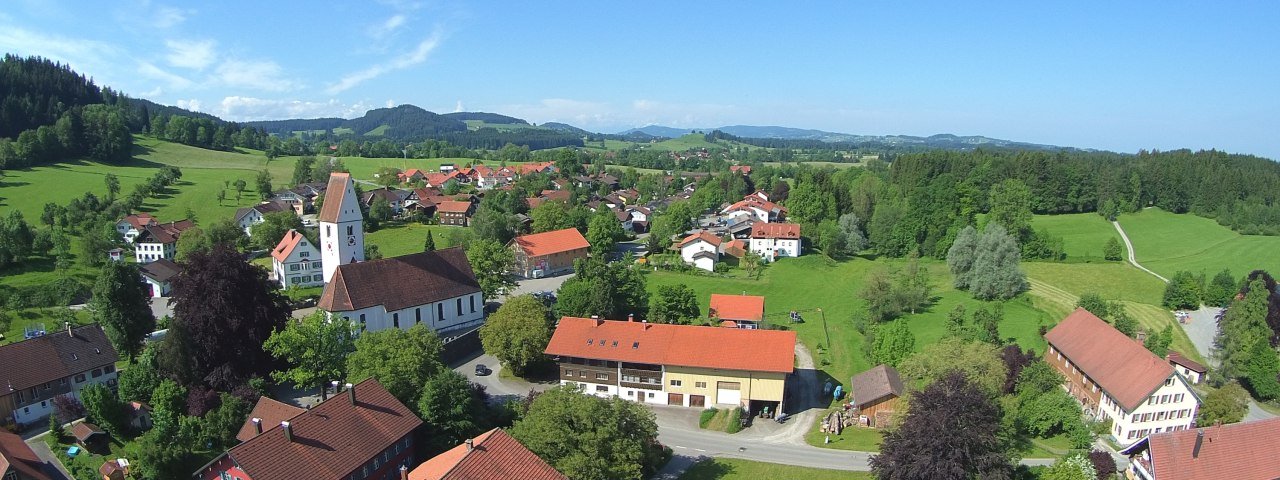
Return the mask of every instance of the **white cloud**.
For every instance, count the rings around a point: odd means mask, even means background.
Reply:
[[[387,108],[391,108],[396,106],[396,102],[393,101],[395,100],[389,99],[385,102],[385,107]]]
[[[174,40],[165,40],[169,51],[166,58],[170,65],[177,67],[202,70],[213,63],[217,57],[215,49],[217,43],[211,40],[196,41]]]
[[[363,70],[351,73],[344,77],[338,82],[326,88],[326,92],[332,95],[348,90],[364,82],[394,71],[410,67],[422,63],[439,44],[442,36],[438,29],[431,36],[419,43],[415,49],[402,56],[385,63],[377,64]]]
[[[121,52],[116,47],[102,42],[44,34],[11,25],[0,25],[0,50],[22,55],[38,55],[70,65],[83,73],[91,67],[110,63],[109,59],[118,56]]]
[[[155,28],[166,29],[176,26],[184,22],[192,12],[191,10],[186,10],[168,6],[159,6],[153,13],[151,19],[151,23]]]
[[[193,111],[201,111],[202,103],[197,99],[183,100],[185,99],[179,99],[176,103],[177,107]]]
[[[458,100],[455,107],[454,112],[456,113],[465,111],[461,100]]]
[[[164,92],[163,88],[158,86],[153,89],[149,91],[141,92],[136,95],[141,98],[148,99],[152,99],[161,96]]]
[[[382,29],[389,32],[397,29],[405,24],[407,20],[407,16],[403,14],[396,14],[386,20],[382,26]]]
[[[238,121],[248,121],[280,119],[333,117],[352,118],[362,115],[372,107],[362,101],[352,104],[343,103],[333,99],[323,102],[295,100],[282,100],[237,96],[227,96],[209,112],[227,120]]]
[[[193,83],[192,81],[179,75],[168,72],[148,62],[138,62],[138,73],[145,77],[155,80],[165,82],[171,89],[180,90],[190,87]]]
[[[216,69],[217,80],[228,86],[242,88],[248,88],[267,91],[287,91],[299,88],[298,83],[285,77],[282,68],[273,61],[228,59],[222,62]]]

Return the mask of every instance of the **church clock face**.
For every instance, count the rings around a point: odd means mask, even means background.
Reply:
[[[333,251],[333,243],[331,240],[330,242],[326,242],[326,249],[329,251]]]
[[[347,242],[348,246],[355,246],[356,244],[356,240],[355,236],[349,236]]]

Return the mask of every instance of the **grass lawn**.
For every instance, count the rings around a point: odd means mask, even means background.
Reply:
[[[870,472],[858,472],[810,468],[726,458],[715,458],[701,461],[690,468],[678,478],[682,480],[752,480],[775,479],[838,480],[871,480],[875,478]]]
[[[1068,261],[1085,261],[1104,262],[1103,249],[1109,238],[1121,239],[1115,229],[1105,218],[1093,213],[1080,213],[1082,214],[1038,215],[1033,216],[1032,226],[1035,230],[1046,229],[1051,235],[1063,238],[1064,249],[1068,256]]]
[[[1058,458],[1068,453],[1072,449],[1070,439],[1061,434],[1046,439],[1036,438],[1031,438],[1020,452],[1023,458]]]
[[[829,434],[820,432],[821,421],[814,424],[806,435],[806,442],[812,445],[835,449],[868,452],[878,452],[883,439],[881,430],[859,427],[852,427],[846,428],[839,434]],[[824,443],[829,435],[831,443]]]
[[[451,242],[451,235],[453,231],[468,228],[464,227],[437,225],[426,225],[414,222],[386,225],[375,232],[366,234],[366,242],[377,246],[384,257],[390,257],[422,252],[428,230],[432,232],[437,250],[453,246]]]
[[[1133,244],[1138,262],[1168,278],[1181,269],[1211,276],[1227,267],[1235,277],[1242,277],[1252,270],[1262,269],[1274,272],[1280,271],[1280,258],[1273,254],[1280,249],[1280,237],[1270,236],[1240,235],[1210,219],[1188,214],[1174,214],[1153,207],[1134,214],[1124,214],[1118,219]]]
[[[1104,298],[1159,305],[1166,285],[1155,277],[1125,263],[1114,262],[1085,264],[1070,263],[1023,262],[1021,266],[1033,283],[1037,281],[1047,283],[1076,295],[1093,292],[1101,294]]]
[[[140,446],[137,437],[118,438],[113,435],[107,446],[108,450],[104,452],[94,453],[83,451],[73,458],[65,453],[75,440],[69,437],[60,442],[53,439],[51,435],[46,435],[42,438],[75,479],[81,479],[102,478],[97,473],[99,468],[104,462],[118,458],[137,459]],[[195,471],[219,455],[221,451],[202,450],[194,452],[183,462],[186,466],[183,471]]]
[[[24,340],[24,332],[26,327],[37,327],[43,325],[45,331],[55,333],[63,329],[64,315],[62,308],[38,308],[4,312],[8,317],[9,322],[6,329],[4,324],[0,322],[0,332],[5,336],[0,345]],[[72,310],[75,326],[91,324],[89,311],[83,310]]]

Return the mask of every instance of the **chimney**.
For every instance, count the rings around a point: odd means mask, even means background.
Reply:
[[[633,322],[635,321],[634,316],[634,314],[628,314],[628,322]]]
[[[348,393],[348,396],[352,405],[357,405],[356,393],[351,383],[346,383],[344,386]]]
[[[1197,458],[1203,443],[1204,437],[1204,433],[1203,429],[1198,429],[1196,439],[1194,446],[1192,454],[1192,458]]]
[[[399,478],[401,479],[399,480],[408,480],[408,469],[406,465],[401,465],[399,470],[400,474]]]
[[[68,335],[74,337],[74,334],[72,330],[72,326],[70,322],[64,322]]]
[[[251,419],[251,421],[254,427],[255,435],[262,434],[262,428],[261,424],[262,420],[259,418],[255,417]]]
[[[293,440],[291,425],[289,421],[282,421],[281,426],[283,433],[287,442],[292,442]]]
[[[330,382],[330,385],[335,395],[341,391],[340,386],[341,385],[339,381],[335,380]]]
[[[465,444],[468,452],[474,449],[473,439],[470,439],[470,438],[465,440]]]

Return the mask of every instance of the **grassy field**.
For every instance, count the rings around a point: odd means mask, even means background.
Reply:
[[[753,480],[776,479],[838,480],[871,480],[875,478],[870,472],[858,472],[800,467],[744,460],[723,458],[701,460],[678,478],[682,480]]]
[[[23,340],[25,328],[43,326],[47,332],[55,332],[63,329],[64,311],[60,308],[41,308],[4,312],[8,317],[9,322],[7,328],[0,329],[0,334],[3,334],[4,339],[0,340],[0,344],[5,344]],[[76,325],[85,325],[91,323],[88,310],[71,310],[73,318],[72,323]]]
[[[1064,249],[1068,256],[1068,261],[1089,261],[1100,262],[1105,261],[1103,257],[1103,248],[1109,238],[1121,240],[1114,228],[1105,218],[1093,213],[1084,213],[1080,214],[1046,215],[1034,215],[1031,227],[1037,230],[1046,229],[1051,235],[1063,238]]]
[[[1214,220],[1187,214],[1173,214],[1153,207],[1134,214],[1124,214],[1118,219],[1133,244],[1138,262],[1168,278],[1181,269],[1210,276],[1228,267],[1234,276],[1241,277],[1256,268],[1280,273],[1280,258],[1273,253],[1280,250],[1280,237],[1268,236],[1242,235],[1218,224]]]
[[[378,246],[380,252],[386,257],[390,257],[422,252],[427,232],[433,232],[433,237],[437,250],[453,246],[451,240],[451,232],[465,227],[434,225],[425,225],[418,223],[404,223],[406,224],[393,225],[382,228],[377,231],[366,235],[366,242]]]
[[[864,165],[862,162],[841,162],[819,161],[796,161],[792,162],[787,162],[784,164],[803,164],[818,168],[829,167],[833,167],[839,169],[855,167],[860,167]],[[777,167],[783,165],[783,162],[764,162],[765,165]]]

